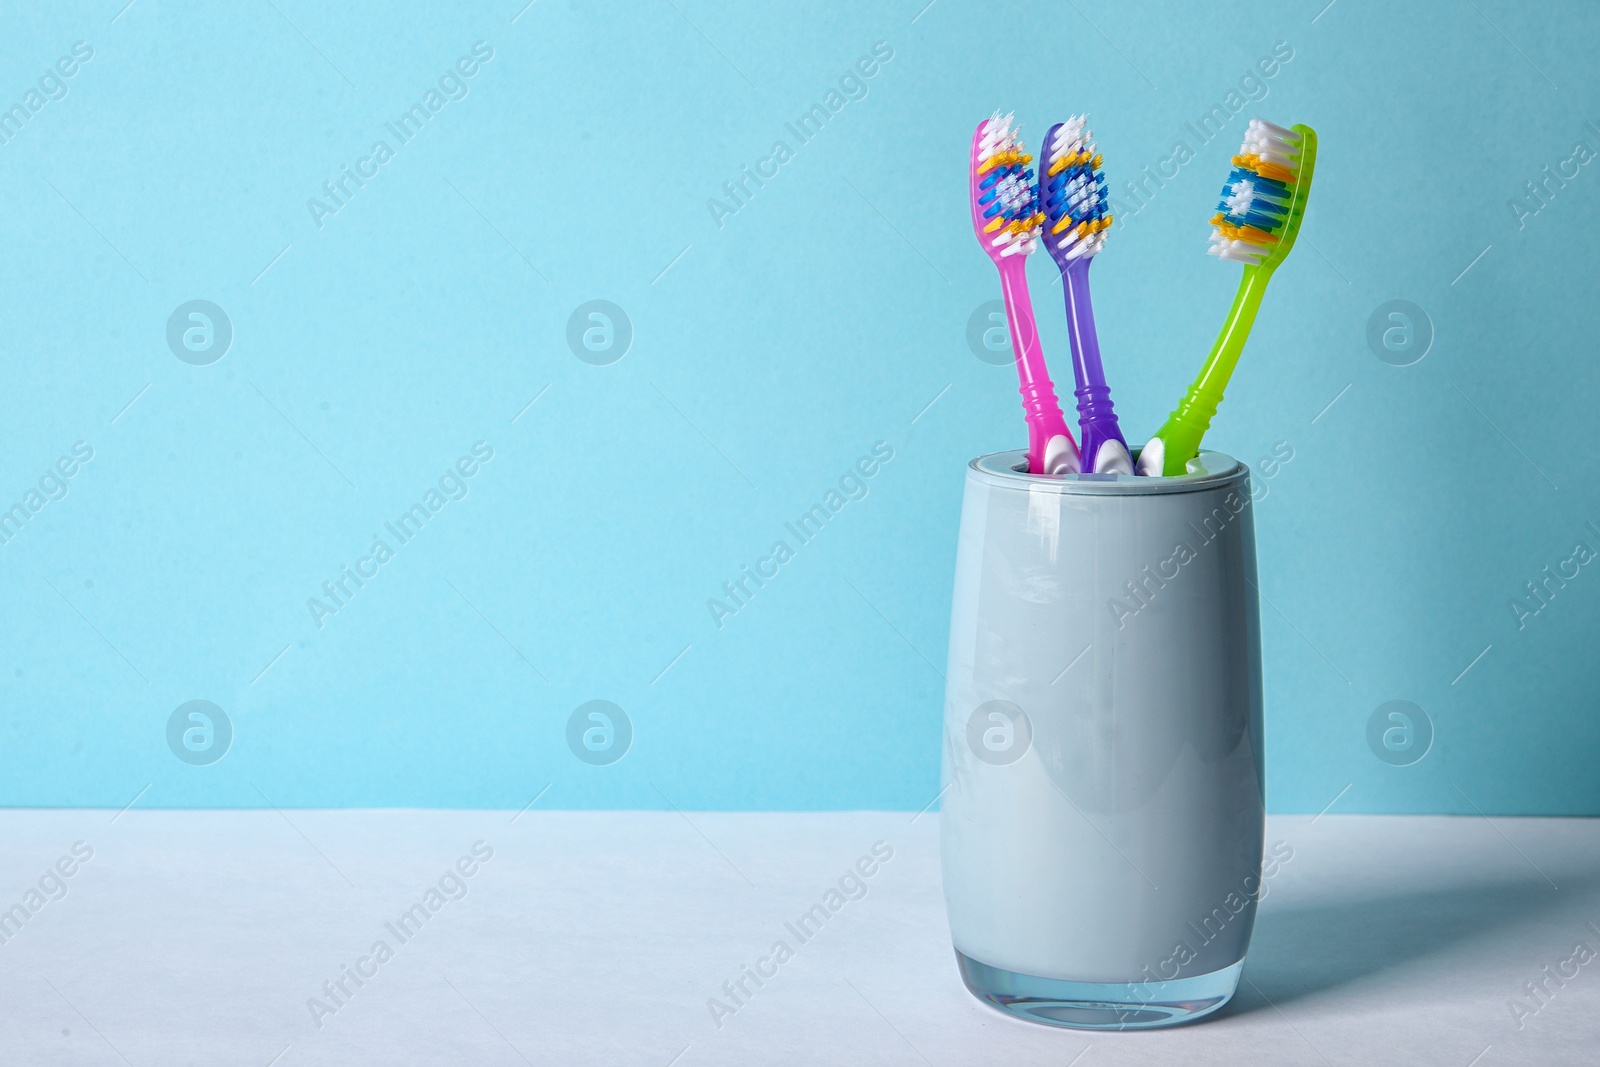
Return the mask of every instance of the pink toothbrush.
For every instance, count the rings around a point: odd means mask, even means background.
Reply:
[[[973,223],[978,240],[999,271],[1009,330],[1016,352],[1016,363],[1029,435],[1029,473],[1056,475],[1076,473],[1080,470],[1079,449],[1064,419],[1041,349],[1026,280],[1026,257],[1036,250],[1045,220],[1027,164],[1032,160],[1011,124],[1012,116],[995,116],[976,127],[969,167],[969,181]]]

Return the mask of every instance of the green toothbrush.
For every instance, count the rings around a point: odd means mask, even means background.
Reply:
[[[1227,319],[1199,375],[1171,415],[1140,452],[1136,468],[1146,476],[1174,476],[1184,474],[1222,400],[1226,385],[1241,355],[1270,277],[1291,251],[1302,222],[1312,182],[1317,142],[1315,131],[1302,124],[1288,130],[1257,118],[1252,119],[1223,191],[1217,214],[1213,217],[1210,254],[1244,264],[1243,276]]]

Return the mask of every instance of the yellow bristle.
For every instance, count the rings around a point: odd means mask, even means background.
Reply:
[[[1219,221],[1223,217],[1219,215],[1212,221],[1219,233],[1228,238],[1264,246],[1278,241],[1278,237],[1250,225],[1238,226]]]
[[[1281,165],[1266,161],[1256,154],[1233,156],[1234,165],[1251,170],[1263,177],[1291,184],[1297,180],[1294,171]]]
[[[1025,166],[1032,160],[1032,156],[1023,152],[1013,149],[997,153],[979,164],[977,173],[981,176],[998,167],[1006,165],[1014,165]]]

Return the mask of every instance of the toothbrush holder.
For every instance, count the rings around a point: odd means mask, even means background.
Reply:
[[[1239,981],[1260,895],[1264,814],[1259,613],[1249,467],[1223,454],[1203,451],[1182,476],[1155,479],[1103,473],[1050,477],[1028,475],[1025,452],[1003,452],[976,458],[968,466],[956,563],[945,711],[941,822],[943,879],[951,934],[962,979],[974,996],[1010,1014],[1050,1025],[1095,1029],[1138,1029],[1174,1024],[1214,1012],[1229,1000]]]

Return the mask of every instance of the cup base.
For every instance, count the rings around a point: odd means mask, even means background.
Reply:
[[[1169,981],[1122,983],[1090,983],[1044,978],[996,968],[955,951],[962,980],[972,995],[1009,1015],[1032,1022],[1065,1028],[1099,1030],[1134,1030],[1171,1026],[1198,1019],[1219,1009],[1233,996],[1242,973],[1243,959],[1226,969]]]

